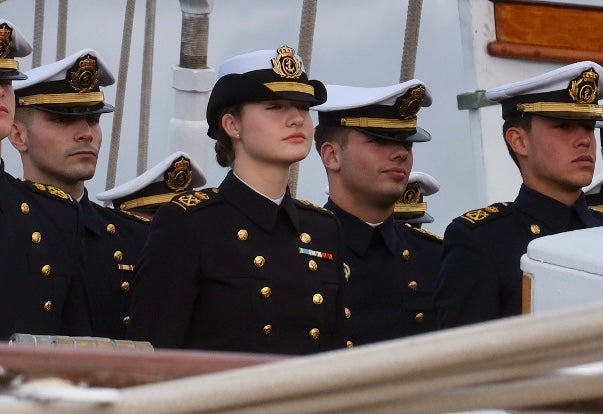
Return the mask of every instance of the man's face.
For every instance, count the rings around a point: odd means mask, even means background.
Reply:
[[[532,125],[526,140],[528,155],[521,174],[529,174],[535,185],[541,188],[548,189],[547,193],[554,194],[558,191],[577,191],[591,182],[594,173],[596,154],[596,144],[594,132],[595,121],[555,119],[535,115],[532,119]]]
[[[413,163],[412,143],[402,143],[390,140],[375,138],[352,128],[349,132],[347,141],[340,149],[339,178],[337,182],[349,196],[361,203],[365,203],[384,208],[392,208],[395,202],[402,194],[406,186]],[[335,188],[329,191],[337,191]]]
[[[22,138],[26,151],[21,151],[26,171],[26,177],[33,176],[38,181],[59,186],[66,184],[70,185],[90,179],[94,175],[102,139],[102,135],[99,123],[100,114],[86,115],[61,115],[33,109],[27,120],[27,125],[22,129],[24,134]]]
[[[14,118],[15,106],[15,98],[11,80],[0,80],[0,140],[9,135]]]

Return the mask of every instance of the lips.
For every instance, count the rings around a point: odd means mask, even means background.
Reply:
[[[583,155],[574,159],[573,162],[585,162],[594,163],[594,159],[591,156],[587,155]]]

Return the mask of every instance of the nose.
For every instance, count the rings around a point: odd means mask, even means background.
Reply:
[[[403,161],[406,161],[409,157],[411,153],[411,149],[407,145],[399,144],[395,144],[391,146],[391,154],[390,154],[392,159],[399,159]]]
[[[288,124],[292,126],[293,125],[299,125],[297,126],[303,125],[303,124],[305,120],[305,116],[308,111],[308,110],[300,108],[294,105],[291,105],[288,111]]]
[[[94,136],[94,132],[93,127],[86,119],[82,119],[77,122],[78,127],[76,136],[76,140],[89,142],[93,140]]]
[[[578,138],[576,141],[576,146],[580,146],[589,147],[595,144],[595,133],[593,128],[588,126],[584,126],[578,129]]]

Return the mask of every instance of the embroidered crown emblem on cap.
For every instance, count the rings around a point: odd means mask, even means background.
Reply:
[[[395,105],[399,113],[403,119],[409,119],[415,117],[421,107],[424,97],[425,99],[426,89],[424,85],[419,85],[415,87],[410,89],[402,96],[397,99]]]
[[[10,58],[12,54],[12,49],[11,45],[12,37],[12,29],[5,22],[0,27],[0,58]]]
[[[80,93],[93,91],[98,86],[100,77],[97,67],[97,62],[95,58],[89,54],[84,57],[79,59],[74,65],[69,74],[70,74],[69,85],[75,90]]]
[[[169,188],[176,192],[180,192],[186,190],[190,184],[192,180],[192,168],[189,160],[184,157],[180,157],[179,159],[175,161],[166,173],[166,178],[165,182]]]
[[[581,76],[571,81],[568,90],[571,97],[576,103],[585,104],[591,104],[597,101],[598,91],[598,81],[599,75],[592,69],[582,72]]]
[[[273,69],[275,73],[282,77],[289,78],[299,78],[302,73],[302,62],[296,58],[294,49],[288,46],[284,45],[277,50],[278,55],[270,61],[272,61]]]

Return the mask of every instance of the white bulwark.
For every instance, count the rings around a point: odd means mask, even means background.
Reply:
[[[603,257],[602,253],[603,239],[603,228],[589,228],[539,238],[532,241],[528,246],[527,253],[521,257],[521,268],[524,273],[524,313],[537,313],[553,310],[562,310],[568,308],[603,302]]]

